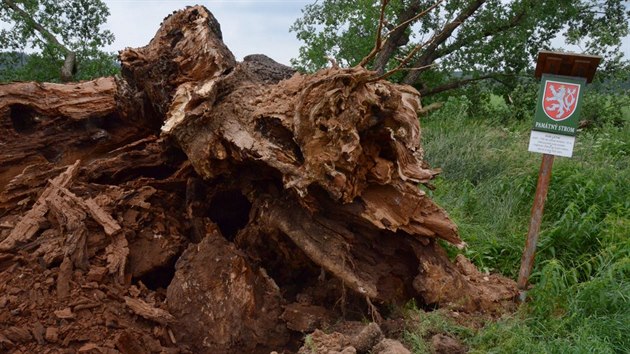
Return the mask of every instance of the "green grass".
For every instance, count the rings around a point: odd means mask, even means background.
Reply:
[[[537,251],[536,262],[530,282],[535,288],[529,293],[530,301],[515,314],[471,333],[454,333],[475,353],[630,353],[630,219],[630,107],[621,107],[621,125],[618,119],[608,124],[603,116],[601,125],[579,132],[573,158],[556,158]],[[470,245],[464,252],[480,269],[498,272],[514,279],[518,272],[541,155],[527,152],[530,122],[514,122],[508,125],[496,123],[502,121],[502,117],[471,117],[468,113],[470,105],[465,98],[449,99],[444,108],[423,120],[423,143],[429,163],[444,170],[436,185],[433,197],[458,224],[461,236]],[[444,328],[430,324],[408,334],[407,339],[418,353],[427,352],[426,344],[419,344],[433,328]],[[458,250],[449,249],[452,255]]]
[[[428,354],[432,352],[431,347],[426,340],[433,335],[440,333],[448,335],[452,337],[465,338],[469,338],[473,336],[473,331],[467,327],[457,324],[451,319],[446,316],[439,310],[431,312],[424,312],[418,309],[412,301],[405,310],[408,316],[414,323],[412,330],[408,330],[405,334],[403,340],[413,351],[416,354]]]

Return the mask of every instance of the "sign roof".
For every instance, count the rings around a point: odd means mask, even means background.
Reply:
[[[597,67],[601,61],[602,57],[590,55],[571,53],[544,51],[540,51],[538,55],[535,77],[540,78],[544,74],[551,74],[586,78],[588,83],[592,82]]]

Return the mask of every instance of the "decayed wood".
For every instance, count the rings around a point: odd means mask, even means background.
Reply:
[[[130,298],[132,297],[125,296],[124,299],[127,306],[136,314],[146,319],[154,321],[163,325],[166,325],[175,321],[175,318],[167,311],[153,306],[140,299]]]
[[[65,256],[70,257],[75,267],[86,270],[89,265],[87,251],[87,236],[88,232],[85,221],[87,217],[87,213],[81,208],[75,200],[66,197],[58,192],[51,195],[46,201],[49,209],[56,219],[59,226],[59,234],[64,236],[62,246],[58,249],[50,250],[54,253]],[[58,189],[60,187],[54,186]]]
[[[409,185],[428,182],[435,173],[422,166],[422,150],[418,145],[420,132],[416,116],[418,98],[411,88],[400,88],[388,83],[367,83],[371,73],[361,69],[330,69],[314,76],[297,75],[276,85],[262,85],[251,78],[246,70],[239,66],[226,76],[197,84],[198,90],[175,95],[173,105],[162,128],[164,134],[173,136],[187,155],[198,173],[207,180],[229,171],[226,165],[248,162],[264,163],[282,174],[282,182],[287,190],[296,192],[300,198],[307,199],[309,188],[320,187],[341,204],[354,203],[356,198],[362,199],[366,210],[363,216],[377,227],[390,230],[407,229],[413,234],[431,237],[440,237],[461,246],[462,242],[457,236],[456,227],[439,207],[435,207],[422,191]],[[363,196],[366,190],[381,183],[392,187],[391,191],[400,195],[390,206]],[[202,87],[212,87],[216,92],[206,93]],[[221,101],[214,105],[218,91],[222,94]],[[424,203],[421,209],[413,209],[420,203]],[[345,80],[356,88],[346,87]]]
[[[133,119],[151,122],[158,127],[169,109],[172,96],[182,85],[186,86],[191,82],[218,76],[231,69],[236,63],[234,56],[222,42],[222,36],[219,23],[204,6],[195,6],[167,17],[154,37],[147,46],[140,48],[128,48],[120,53],[121,68],[125,81],[123,89],[119,91],[118,101],[128,103],[121,105],[122,112]]]
[[[145,92],[149,101],[159,109],[153,117],[155,124],[161,124],[162,135],[173,139],[187,156],[197,174],[207,181],[230,179],[255,206],[257,223],[252,220],[236,240],[255,258],[264,257],[255,239],[276,231],[285,236],[314,263],[341,280],[345,286],[370,299],[388,302],[425,294],[427,303],[458,303],[464,308],[474,308],[475,295],[470,295],[470,301],[461,302],[457,299],[470,289],[464,276],[448,260],[433,239],[441,238],[461,248],[466,245],[458,236],[456,226],[442,209],[430,200],[416,184],[429,182],[437,172],[424,166],[417,115],[420,110],[419,95],[413,88],[375,79],[375,74],[360,67],[342,69],[334,67],[311,75],[287,74],[272,79],[259,73],[246,63],[236,63],[223,43],[215,19],[203,7],[194,7],[170,16],[148,46],[122,52],[124,76],[131,85],[130,91]],[[441,295],[422,285],[436,281],[447,274],[452,287]],[[192,36],[173,36],[174,33],[193,33],[214,47],[215,51],[199,51]],[[267,191],[257,186],[270,184],[281,186],[283,197],[265,195]],[[373,245],[381,246],[378,237],[389,239],[386,247],[375,251]],[[379,268],[371,264],[377,258],[389,265]],[[181,58],[191,58],[196,64],[181,65]],[[191,65],[204,75],[193,75],[189,69]],[[148,79],[143,79],[148,69],[152,68]],[[394,269],[406,269],[394,276]],[[408,253],[401,259],[395,259],[402,253]],[[173,40],[178,50],[171,50]],[[391,282],[383,282],[389,276]]]
[[[0,145],[3,151],[0,155],[0,190],[4,189],[8,183],[30,165],[47,162],[61,165],[72,163],[78,159],[91,159],[102,153],[115,148],[131,139],[138,139],[138,135],[144,134],[141,128],[127,123],[119,117],[116,99],[117,87],[114,78],[101,78],[95,80],[71,84],[62,84],[23,82],[0,85]]]
[[[11,232],[0,244],[0,251],[10,251],[32,239],[46,220],[45,216],[50,211],[55,217],[60,228],[59,234],[65,236],[59,247],[50,247],[49,240],[45,240],[39,250],[48,263],[61,257],[70,259],[76,268],[87,269],[89,264],[87,246],[87,238],[88,232],[85,222],[88,215],[103,227],[106,234],[112,236],[121,230],[120,225],[92,199],[84,200],[71,192],[67,188],[78,173],[80,163],[78,159],[74,164],[68,167],[65,171],[55,178],[49,181],[49,185],[32,207],[13,228]]]
[[[49,208],[47,201],[57,193],[59,187],[64,187],[68,185],[77,174],[80,161],[76,161],[75,163],[67,168],[65,172],[56,177],[42,193],[29,212],[24,215],[10,233],[0,244],[0,251],[7,251],[13,249],[18,243],[22,243],[30,240],[40,228],[40,224],[44,221],[44,215],[48,212]]]
[[[220,25],[204,6],[190,7],[166,17],[155,38],[145,47],[121,51],[122,77],[68,85],[20,83],[0,86],[0,141],[6,153],[0,154],[0,268],[17,267],[17,250],[29,251],[51,269],[61,262],[56,292],[61,302],[71,293],[83,291],[71,279],[74,268],[101,270],[85,276],[107,288],[111,282],[133,297],[111,296],[145,319],[172,327],[174,334],[156,326],[163,342],[180,343],[201,352],[269,351],[285,346],[293,331],[313,331],[318,312],[327,317],[345,313],[346,305],[378,320],[381,304],[405,304],[411,298],[425,305],[451,306],[464,311],[492,310],[516,296],[514,282],[498,276],[484,276],[463,257],[453,263],[437,241],[444,240],[458,247],[466,246],[444,209],[438,207],[418,185],[428,183],[438,172],[425,166],[418,117],[421,111],[418,91],[377,79],[377,74],[360,67],[345,69],[336,66],[305,76],[262,55],[249,56],[239,63],[222,41]],[[123,290],[131,279],[143,283],[154,279],[153,288],[166,287],[167,312],[137,298],[140,291]],[[130,331],[118,336],[118,348],[140,348]],[[67,164],[82,158],[83,166]]]
[[[378,279],[373,279],[374,273],[357,271],[356,267],[360,265],[356,263],[349,250],[354,246],[350,243],[354,236],[339,223],[335,223],[317,216],[313,217],[298,208],[292,208],[282,202],[276,203],[269,200],[259,208],[266,209],[259,216],[286,235],[316,263],[332,274],[342,279],[347,286],[358,293],[371,298],[377,298],[383,300],[392,299],[391,294],[379,294],[378,287]]]
[[[115,274],[120,282],[124,281],[125,275],[125,269],[127,262],[127,258],[129,253],[128,242],[125,236],[121,233],[115,235],[111,243],[107,246],[106,251],[107,267],[110,274]]]
[[[57,297],[61,299],[66,298],[70,293],[70,280],[72,276],[73,267],[70,258],[66,256],[63,260],[60,266],[60,270],[57,279],[57,284],[56,288],[57,292]]]
[[[28,107],[42,115],[67,117],[74,120],[79,120],[97,116],[104,116],[114,113],[116,109],[116,102],[114,98],[116,91],[116,85],[112,76],[88,81],[70,84],[41,83],[31,82],[20,82],[0,85],[0,111],[3,115],[9,110],[21,107]],[[16,121],[23,117],[15,117]]]
[[[60,191],[63,195],[68,197],[82,209],[90,214],[92,218],[102,226],[106,234],[110,236],[121,230],[121,228],[119,224],[92,199],[84,200],[77,196],[66,188],[57,184],[53,181],[50,183]]]
[[[24,168],[21,173],[12,178],[0,192],[0,213],[6,214],[13,213],[17,214],[21,211],[26,211],[33,202],[37,200],[43,189],[48,185],[48,181],[53,179],[58,176],[66,170],[67,166],[60,166],[46,161],[41,163],[35,163]]]
[[[222,238],[216,229],[210,228],[205,238],[198,244],[190,245],[183,254],[177,264],[175,276],[167,292],[168,311],[176,317],[173,330],[177,340],[191,344],[194,351],[201,353],[234,352],[246,353],[261,352],[269,352],[285,345],[289,338],[288,331],[279,318],[282,313],[280,290],[272,279],[261,269],[256,269],[234,245]]]

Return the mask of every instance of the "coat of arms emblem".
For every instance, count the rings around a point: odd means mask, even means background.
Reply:
[[[548,80],[546,81],[542,104],[543,110],[547,116],[555,121],[561,121],[567,119],[575,112],[579,95],[580,85],[576,84]]]

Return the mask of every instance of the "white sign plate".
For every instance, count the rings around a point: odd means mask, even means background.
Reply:
[[[531,133],[528,150],[531,152],[535,152],[548,154],[557,156],[572,157],[572,154],[575,141],[575,137],[532,130]]]

